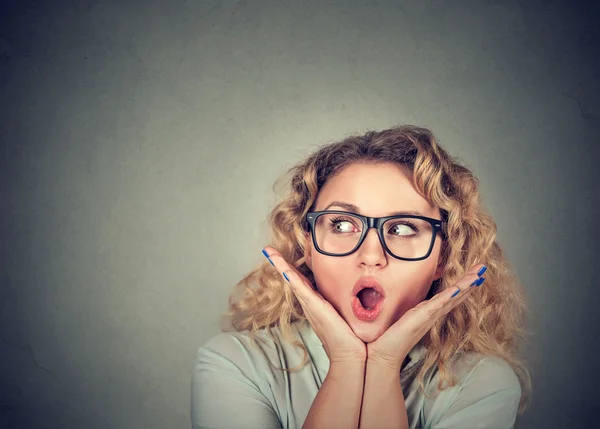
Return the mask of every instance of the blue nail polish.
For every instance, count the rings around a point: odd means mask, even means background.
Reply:
[[[477,282],[481,279],[479,278],[473,282],[470,286],[477,286]]]
[[[484,265],[479,271],[477,274],[477,275],[481,277],[485,272],[487,269],[488,268]]]
[[[481,278],[479,279],[478,279],[477,283],[477,287],[479,287],[485,280],[485,278]]]
[[[262,252],[264,256],[268,259],[272,266],[274,266],[274,264],[265,250],[263,248]]]
[[[452,298],[457,295],[460,291],[460,289],[457,289],[451,297]]]
[[[289,279],[285,273],[284,271],[283,273],[282,273],[284,277],[288,282],[289,283],[290,282]]]

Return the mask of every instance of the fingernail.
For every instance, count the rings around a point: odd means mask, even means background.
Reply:
[[[477,283],[477,287],[479,287],[485,280],[485,278],[482,278],[478,279],[476,283]]]
[[[268,259],[272,266],[274,266],[274,264],[265,250],[263,248],[262,252],[264,256]]]
[[[282,273],[287,282],[289,283],[290,281],[286,274],[285,273],[284,271],[283,273]]]
[[[488,268],[484,265],[479,271],[477,274],[477,275],[481,277],[485,272],[487,269]]]
[[[457,295],[460,291],[460,289],[457,289],[451,297],[452,298]]]
[[[476,286],[478,285],[478,281],[482,278],[479,278],[475,280],[470,286]]]

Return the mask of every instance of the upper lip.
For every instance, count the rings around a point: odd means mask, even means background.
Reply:
[[[367,277],[362,277],[358,279],[354,286],[352,290],[352,296],[356,296],[362,289],[367,288],[372,288],[376,291],[383,297],[385,297],[385,293],[384,290],[377,279],[374,277],[369,276]]]

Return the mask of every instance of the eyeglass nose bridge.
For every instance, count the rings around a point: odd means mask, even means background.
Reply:
[[[382,221],[382,219],[380,218],[366,217],[367,223],[367,229],[374,228],[380,229],[379,228],[379,226]]]
[[[379,241],[385,253],[386,251],[386,245],[382,236],[381,231],[380,225],[383,223],[384,219],[382,218],[367,217],[365,216],[367,227],[362,236],[355,250],[356,251],[361,247],[369,232],[371,228],[375,228]]]

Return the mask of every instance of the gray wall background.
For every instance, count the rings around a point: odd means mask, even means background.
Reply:
[[[598,259],[598,209],[600,110],[598,5],[552,1],[288,2],[272,1],[81,1],[3,1],[0,16],[1,257],[0,426],[12,428],[189,428],[190,377],[196,349],[219,330],[219,317],[236,282],[262,259],[261,249],[267,244],[266,214],[277,200],[271,186],[285,170],[317,146],[351,134],[408,122],[432,128],[446,148],[478,174],[485,203],[498,222],[498,239],[525,285],[531,304],[528,324],[535,337],[528,346],[535,392],[531,410],[517,421],[517,428],[591,427],[592,407],[597,406],[598,292],[594,269]]]

